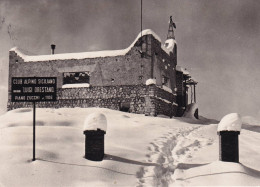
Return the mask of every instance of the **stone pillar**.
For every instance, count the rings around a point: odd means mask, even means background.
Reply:
[[[219,157],[220,161],[235,162],[239,163],[239,139],[238,137],[240,133],[242,125],[242,121],[240,115],[236,113],[232,113],[223,117],[218,125],[219,145]]]
[[[147,90],[145,98],[145,115],[150,116],[156,116],[156,107],[154,101],[155,93],[156,85],[154,84],[147,84]]]

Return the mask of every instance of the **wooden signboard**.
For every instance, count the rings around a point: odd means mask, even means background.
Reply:
[[[56,101],[57,82],[57,78],[55,77],[12,77],[11,90],[11,101],[14,102],[33,102],[33,159],[31,160],[35,161],[36,160],[35,153],[35,149],[36,145],[35,141],[36,137],[36,131],[35,126],[36,128],[35,120],[36,116],[35,103],[37,102],[52,101]]]
[[[11,91],[12,95],[12,102],[35,102],[52,101],[56,101],[57,80],[57,78],[55,77],[13,77],[12,80],[12,87]]]

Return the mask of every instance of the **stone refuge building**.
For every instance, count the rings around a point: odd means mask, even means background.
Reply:
[[[49,107],[53,108],[68,107],[103,107],[118,110],[154,116],[161,114],[169,116],[182,116],[188,104],[188,85],[194,85],[194,94],[196,82],[192,79],[187,71],[177,65],[177,44],[175,40],[174,33],[175,24],[170,20],[167,39],[163,44],[159,37],[151,30],[146,30],[142,31],[128,48],[120,50],[57,54],[33,56],[26,55],[16,47],[9,50],[9,91],[8,108],[9,110],[22,107],[31,107],[32,103],[18,102],[11,102],[11,81],[12,77],[57,77],[57,102],[41,102],[37,103],[37,107]],[[53,51],[56,46],[52,45]],[[195,102],[195,93],[193,96]]]

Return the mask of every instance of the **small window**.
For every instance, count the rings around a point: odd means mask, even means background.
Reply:
[[[147,45],[145,41],[143,41],[142,44],[142,51],[146,51]]]
[[[130,102],[124,102],[119,104],[121,105],[118,107],[120,107],[120,111],[127,112],[131,111],[130,110]]]
[[[85,83],[89,83],[89,72],[66,72],[64,73],[63,74],[63,84],[72,84]]]
[[[162,79],[162,85],[167,85],[169,81],[169,78],[165,76],[163,76]]]

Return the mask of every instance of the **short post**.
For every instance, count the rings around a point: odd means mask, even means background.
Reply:
[[[232,113],[223,117],[218,126],[219,144],[219,157],[220,161],[233,162],[239,162],[239,140],[238,135],[240,134],[242,123],[242,121],[238,113]]]
[[[104,135],[106,134],[107,122],[105,115],[101,113],[92,113],[85,119],[84,126],[85,142],[85,158],[89,160],[96,161],[102,161],[104,157]]]

